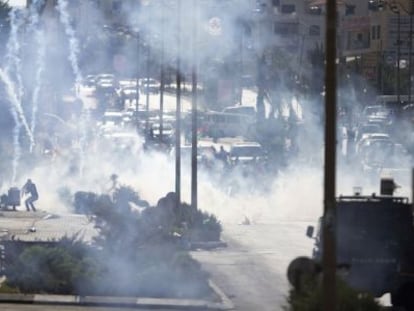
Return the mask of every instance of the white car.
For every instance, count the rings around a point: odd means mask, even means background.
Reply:
[[[138,136],[136,132],[114,131],[116,132],[106,133],[103,136],[108,142],[112,148],[119,150],[123,150],[128,149],[135,152],[144,150],[143,149],[144,140],[139,136]]]
[[[266,155],[261,145],[258,143],[251,142],[253,143],[241,143],[235,144],[231,146],[229,154],[230,162],[234,164],[241,163],[246,163],[254,161],[262,160],[266,160]]]
[[[147,93],[147,91],[150,93],[158,93],[160,89],[160,82],[152,78],[146,79],[148,78],[143,78],[141,79],[140,80],[140,89],[142,93]]]
[[[126,100],[135,100],[137,97],[137,93],[138,91],[136,86],[124,86],[126,87],[122,87],[120,91],[121,99],[122,97]]]
[[[392,143],[392,141],[389,135],[385,133],[371,133],[366,135],[357,142],[356,147],[356,152],[359,153],[361,149],[361,148],[374,144],[379,141],[381,142],[388,143]]]
[[[122,128],[124,125],[124,119],[125,115],[121,112],[119,111],[106,111],[103,116],[101,120],[97,124],[98,130],[102,133],[112,132],[119,128]]]

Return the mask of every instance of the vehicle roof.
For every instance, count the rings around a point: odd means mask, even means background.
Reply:
[[[260,147],[260,148],[262,147],[260,143],[254,142],[239,142],[234,144],[230,147]]]
[[[123,112],[117,111],[106,111],[105,113],[104,111],[104,116],[118,116],[122,117],[124,115]]]
[[[107,134],[106,134],[103,136],[110,138],[133,138],[135,139],[140,138],[136,133],[132,132],[112,132]]]

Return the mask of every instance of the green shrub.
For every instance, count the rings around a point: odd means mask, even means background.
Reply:
[[[286,311],[318,311],[323,310],[323,295],[322,284],[311,279],[304,281],[303,288],[299,291],[295,289],[290,290],[287,300],[288,304],[285,308]],[[353,289],[341,280],[337,280],[337,292],[336,310],[341,311],[373,311],[384,310],[375,300],[373,296],[367,293],[361,293]]]
[[[103,271],[102,267],[90,248],[81,242],[72,240],[67,238],[64,238],[54,244],[44,245],[37,245],[26,247],[18,256],[14,263],[7,268],[5,286],[12,288],[16,288],[20,291],[26,293],[41,293],[43,292],[55,294],[72,294],[82,292],[88,289],[89,285],[95,283],[103,275]]]
[[[7,282],[3,282],[0,287],[0,294],[16,294],[20,293],[20,291],[18,287],[14,287],[10,286]]]

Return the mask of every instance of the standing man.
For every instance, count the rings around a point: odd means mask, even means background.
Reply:
[[[25,185],[23,186],[22,191],[22,196],[25,194],[30,194],[30,196],[25,200],[25,204],[27,211],[30,211],[30,207],[34,213],[36,210],[35,205],[34,207],[33,202],[35,202],[39,198],[36,186],[31,180],[32,179],[28,179]]]

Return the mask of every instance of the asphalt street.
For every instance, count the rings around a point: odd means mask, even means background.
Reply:
[[[200,261],[205,269],[211,274],[213,279],[233,302],[236,310],[245,311],[257,310],[270,311],[281,310],[286,303],[286,298],[289,288],[286,276],[287,267],[290,261],[298,256],[311,255],[312,241],[305,236],[305,230],[309,223],[303,222],[279,222],[272,224],[232,225],[224,225],[223,239],[229,244],[227,248],[210,251],[197,251],[192,253],[193,257]]]

